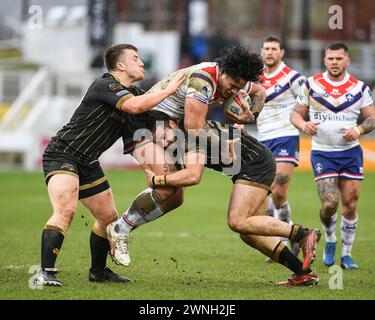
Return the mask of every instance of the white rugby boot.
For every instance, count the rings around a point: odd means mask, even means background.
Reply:
[[[108,239],[110,244],[110,253],[113,260],[116,264],[125,266],[125,267],[129,266],[131,261],[128,249],[129,238],[128,234],[123,234],[118,230],[120,226],[115,221],[107,226],[106,230],[107,230]]]

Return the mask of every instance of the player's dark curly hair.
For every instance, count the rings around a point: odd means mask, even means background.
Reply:
[[[226,73],[237,82],[240,79],[246,80],[246,81],[259,82],[259,76],[263,73],[264,67],[261,57],[257,54],[251,53],[243,47],[239,46],[228,48],[224,48],[221,56],[215,60],[219,65],[220,69]]]

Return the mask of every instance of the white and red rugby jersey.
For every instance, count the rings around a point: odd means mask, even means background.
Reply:
[[[261,77],[262,85],[267,94],[265,104],[257,120],[258,136],[258,140],[262,141],[287,136],[299,136],[299,131],[290,123],[290,114],[295,105],[297,96],[300,94],[301,87],[305,80],[305,77],[296,71],[287,66],[283,61],[278,68],[271,74],[264,73]]]
[[[219,67],[217,63],[211,62],[205,62],[186,68],[185,71],[186,79],[185,83],[181,85],[175,93],[166,98],[151,110],[157,110],[165,113],[175,119],[180,119],[184,117],[184,109],[186,97],[190,97],[198,100],[208,105],[210,104],[219,98],[217,90],[217,85],[219,74]],[[170,81],[176,74],[176,71],[166,78],[155,84],[147,93],[156,92],[165,89]]]
[[[346,129],[352,127],[356,126],[359,115],[362,108],[372,105],[373,101],[369,87],[365,83],[346,73],[345,78],[339,82],[335,82],[329,79],[327,72],[316,74],[309,78],[302,87],[301,94],[297,99],[298,104],[309,106],[309,112],[310,120],[319,122],[317,134],[312,137],[312,150],[331,151],[343,151],[354,147],[359,144],[359,140],[349,142],[342,137]]]

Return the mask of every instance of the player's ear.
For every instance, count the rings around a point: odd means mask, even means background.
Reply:
[[[281,58],[283,58],[285,54],[285,50],[283,49],[280,50],[281,54]]]
[[[169,126],[173,129],[178,128],[178,126],[176,122],[177,121],[171,120],[168,121]]]
[[[119,61],[116,63],[116,68],[121,71],[124,71],[126,68],[124,63]]]

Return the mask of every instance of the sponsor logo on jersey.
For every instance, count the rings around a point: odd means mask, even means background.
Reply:
[[[335,88],[331,90],[330,94],[333,95],[340,95],[340,90]]]
[[[315,169],[318,174],[320,174],[323,170],[323,165],[321,163],[317,163],[315,166]]]
[[[325,92],[323,93],[318,93],[314,92],[312,95],[312,97],[317,98],[322,97],[326,98],[329,97],[329,94]]]

